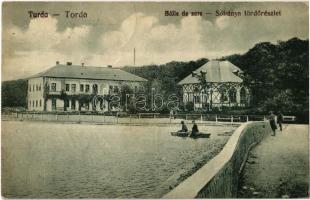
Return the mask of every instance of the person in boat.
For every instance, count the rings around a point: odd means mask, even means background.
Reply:
[[[194,119],[192,122],[193,124],[192,131],[190,136],[196,136],[199,132],[198,127]]]
[[[185,123],[183,122],[185,121],[181,121],[182,127],[182,129],[177,132],[188,132],[188,129]]]

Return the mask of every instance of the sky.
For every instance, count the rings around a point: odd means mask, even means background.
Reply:
[[[136,48],[136,66],[152,64],[162,64],[172,61],[188,61],[203,58],[214,59],[233,54],[241,54],[246,52],[258,42],[269,42],[276,43],[280,40],[284,41],[294,37],[307,40],[309,35],[308,4],[301,2],[297,3],[289,2],[276,3],[272,2],[231,3],[223,2],[156,2],[64,2],[4,2],[2,10],[2,80],[8,80],[24,78],[43,71],[55,65],[56,61],[62,63],[71,62],[75,64],[85,63],[86,66],[103,66],[111,65],[114,67],[133,66],[133,49]],[[243,15],[243,10],[281,11],[281,16],[273,17],[247,17]],[[165,11],[176,11],[180,13],[184,10],[188,12],[202,12],[204,16],[165,16]],[[217,11],[242,11],[242,16],[238,17],[222,16],[216,16]],[[65,11],[76,12],[87,12],[87,18],[66,18]],[[39,12],[44,11],[50,14],[48,18],[30,18],[28,11]],[[61,15],[57,16],[50,15],[55,13]]]

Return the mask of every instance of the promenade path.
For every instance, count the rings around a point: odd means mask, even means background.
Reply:
[[[284,129],[281,133],[278,128],[275,137],[270,135],[266,138],[251,151],[241,177],[241,182],[238,193],[238,198],[280,198],[309,197],[309,138],[308,125],[284,125]]]

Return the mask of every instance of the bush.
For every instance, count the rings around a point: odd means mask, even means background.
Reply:
[[[190,112],[194,111],[194,103],[192,102],[187,102],[184,107],[184,110]]]

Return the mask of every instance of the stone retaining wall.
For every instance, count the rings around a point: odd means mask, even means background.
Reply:
[[[239,176],[251,148],[258,143],[268,134],[272,131],[268,122],[249,122],[243,124],[236,130],[220,153],[201,168],[198,171],[181,183],[162,198],[185,198],[189,199],[196,198],[232,198],[236,197],[238,188]]]

